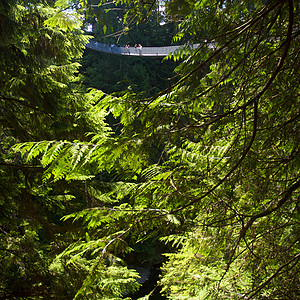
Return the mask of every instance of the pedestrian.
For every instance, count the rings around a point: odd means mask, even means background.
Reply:
[[[111,44],[110,48],[112,53],[113,51],[114,53],[114,49],[115,45],[113,44]]]
[[[138,45],[139,55],[143,54],[142,53],[142,45],[140,44]]]
[[[126,48],[129,55],[130,55],[130,45],[128,44],[124,47]]]

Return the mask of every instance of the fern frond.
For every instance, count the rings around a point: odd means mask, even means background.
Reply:
[[[62,30],[66,32],[67,31],[72,31],[75,29],[80,29],[82,22],[78,16],[77,14],[73,14],[62,11],[57,11],[54,15],[49,18],[44,22],[45,26],[48,26],[53,28],[58,27]]]
[[[59,156],[65,144],[65,142],[57,142],[59,143],[53,142],[55,143],[49,142],[47,146],[44,150],[44,154],[43,154],[41,162],[44,167],[45,167],[48,165]]]
[[[184,143],[182,147],[175,146],[169,149],[168,153],[170,154],[170,159],[174,161],[181,160],[181,164],[185,164],[191,166],[198,169],[210,163],[220,161],[225,161],[231,158],[227,155],[226,155],[231,146],[230,142],[221,141],[219,145],[206,146],[202,143],[196,143],[189,141]]]
[[[83,167],[86,163],[92,159],[95,152],[99,147],[98,145],[87,143],[72,142],[64,141],[44,141],[40,142],[29,142],[15,145],[12,149],[16,152],[21,152],[22,157],[26,156],[26,161],[28,162],[34,158],[36,158],[42,154],[41,161],[43,167],[47,168],[44,173],[44,181],[48,180],[53,176],[54,181],[56,181],[63,178],[71,180],[78,180],[84,178],[91,178],[89,174],[83,174],[77,170],[84,168]],[[79,177],[76,178],[76,174],[80,174]]]
[[[159,238],[161,239],[159,240],[165,243],[170,243],[172,246],[177,248],[182,246],[186,240],[187,238],[187,236],[185,236],[174,234],[170,234],[170,235]]]
[[[48,142],[46,141],[42,141],[40,142],[31,142],[15,144],[12,148],[13,151],[18,152],[22,155],[20,156],[25,159],[26,157],[26,162],[28,162],[37,157],[48,148]]]

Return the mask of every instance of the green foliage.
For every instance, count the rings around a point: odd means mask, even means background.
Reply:
[[[63,30],[64,31],[69,31],[67,30],[73,31],[73,29],[80,29],[82,23],[78,17],[77,18],[77,14],[70,14],[63,12],[58,12],[44,22],[45,25],[48,26],[55,28],[56,26]]]
[[[190,41],[201,43],[197,50],[177,54],[184,61],[175,69],[180,79],[166,89],[148,98],[131,90],[124,91],[117,97],[95,90],[81,96],[72,85],[76,77],[71,76],[77,67],[71,60],[69,42],[74,41],[73,56],[81,49],[81,41],[85,40],[77,30],[73,41],[69,26],[62,28],[41,26],[40,30],[51,30],[57,34],[56,50],[61,36],[69,38],[61,53],[61,61],[54,56],[40,61],[36,53],[22,63],[21,74],[7,75],[4,84],[2,101],[8,101],[14,91],[18,104],[25,102],[30,112],[42,107],[50,116],[40,113],[38,118],[26,116],[11,107],[3,106],[17,122],[30,122],[23,135],[1,124],[5,130],[2,155],[4,162],[16,162],[21,166],[17,173],[2,171],[1,176],[14,183],[15,191],[6,194],[1,203],[6,227],[12,219],[14,223],[1,241],[7,257],[11,246],[17,249],[19,244],[9,239],[23,223],[24,218],[7,217],[12,210],[24,217],[20,203],[40,208],[34,200],[44,201],[52,213],[56,204],[65,215],[62,219],[70,234],[55,234],[61,238],[59,247],[49,246],[57,255],[48,271],[59,276],[65,276],[72,287],[72,298],[115,299],[138,289],[137,273],[125,266],[126,259],[143,243],[160,240],[172,245],[173,252],[167,254],[160,283],[164,294],[170,299],[276,299],[299,298],[299,185],[299,52],[297,28],[299,21],[298,6],[292,1],[183,1],[166,2],[168,12],[180,23],[181,32],[176,38],[190,37]],[[124,19],[125,24],[134,13],[139,23],[152,5],[132,0]],[[60,137],[57,130],[46,131],[45,123],[53,118],[67,121],[67,136]],[[40,240],[34,223],[29,219],[28,231],[24,238],[32,244]],[[29,53],[37,44],[25,40],[20,53]],[[108,126],[109,113],[120,122],[119,131]],[[5,74],[11,74],[9,62],[6,57],[4,65]],[[38,176],[29,172],[29,167],[39,168]],[[16,264],[10,255],[6,270]],[[47,106],[47,99],[53,99],[51,110]],[[14,154],[7,149],[21,140],[14,148]],[[42,217],[37,224],[49,224]],[[32,79],[28,82],[23,78],[26,73]],[[64,209],[69,201],[75,207]],[[116,1],[115,4],[126,4],[130,1]],[[137,73],[142,74],[143,68],[137,67]],[[28,69],[35,72],[33,77]],[[62,61],[67,65],[61,68]]]
[[[134,291],[138,289],[139,285],[136,280],[139,276],[135,270],[131,270],[124,266],[121,260],[110,255],[106,259],[97,257],[91,261],[90,257],[88,261],[82,257],[83,253],[99,246],[99,241],[90,241],[88,244],[73,246],[72,251],[65,251],[60,255],[56,259],[52,264],[51,269],[63,273],[64,267],[62,266],[73,267],[86,276],[80,288],[74,297],[74,299],[86,299],[87,296],[90,299],[118,299],[129,291]],[[69,255],[77,252],[77,255]],[[90,255],[95,256],[95,252]]]
[[[99,125],[99,121],[87,107],[91,108],[91,104],[84,103],[85,99],[77,88],[78,80],[76,73],[79,67],[78,59],[83,55],[84,44],[89,40],[80,29],[62,29],[53,24],[45,27],[44,23],[59,11],[51,6],[51,1],[2,1],[0,7],[0,65],[1,69],[0,88],[0,108],[1,112],[0,123],[0,241],[1,270],[0,275],[0,297],[8,299],[25,298],[56,297],[57,293],[69,299],[80,284],[71,284],[72,288],[63,285],[60,277],[53,274],[49,268],[55,252],[69,237],[60,242],[59,238],[66,229],[59,220],[64,213],[82,207],[82,188],[75,186],[71,188],[65,185],[44,185],[42,181],[43,167],[34,157],[46,149],[47,143],[33,142],[47,139],[55,140],[72,136],[74,140],[79,137],[83,138],[86,131],[102,132],[95,129]],[[33,143],[34,147],[27,158],[27,162],[9,148],[22,141]],[[44,163],[58,156],[59,148],[53,149],[52,154],[45,158]],[[63,275],[72,282],[72,272]]]
[[[231,266],[230,270],[226,272],[227,265],[222,252],[217,247],[211,248],[207,252],[207,248],[203,247],[206,240],[211,240],[213,236],[206,233],[202,236],[198,232],[194,233],[188,233],[182,244],[183,245],[178,253],[166,254],[168,261],[163,268],[163,275],[160,283],[163,287],[162,292],[167,294],[169,299],[241,299],[243,289],[247,288],[251,288],[252,280],[243,260],[237,259]]]

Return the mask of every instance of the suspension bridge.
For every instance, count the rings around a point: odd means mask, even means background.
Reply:
[[[114,54],[118,55],[137,56],[143,56],[154,57],[158,56],[162,57],[179,50],[183,49],[184,45],[176,46],[153,47],[121,47],[114,45],[110,45],[92,41],[86,45],[86,47],[97,51]],[[193,44],[187,46],[191,49],[195,49],[201,45],[199,44]],[[208,48],[214,49],[214,43],[208,43]]]

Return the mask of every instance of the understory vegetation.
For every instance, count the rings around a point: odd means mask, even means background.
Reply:
[[[293,0],[245,1],[166,0],[161,7],[157,1],[56,0],[2,0],[0,7],[0,299],[153,299],[159,297],[167,299],[300,299],[299,264],[300,256],[299,191],[300,183],[299,72],[300,68],[299,35],[299,3]],[[161,46],[173,43],[182,45],[182,49],[165,58],[125,57],[95,52],[84,47],[92,37],[95,41],[119,44],[141,43],[145,46]],[[140,268],[160,273],[151,290],[141,294]],[[82,29],[91,23],[95,31],[88,33]],[[192,50],[191,44],[200,44]]]

